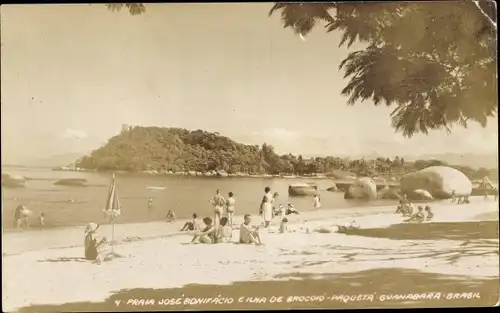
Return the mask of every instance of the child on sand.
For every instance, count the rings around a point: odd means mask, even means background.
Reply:
[[[211,244],[215,242],[215,229],[214,227],[212,218],[206,216],[203,220],[206,226],[202,231],[195,233],[195,234],[191,242],[192,243],[196,243],[194,242],[198,241],[201,243],[207,244]]]
[[[167,223],[169,223],[175,221],[176,218],[175,213],[171,210],[169,210],[166,215],[166,219]]]
[[[290,202],[288,205],[288,207],[286,211],[286,215],[289,215],[294,214],[299,215],[299,213]]]
[[[280,223],[279,233],[287,233],[289,231],[288,226],[288,220],[285,216],[285,218],[283,218],[281,224]]]
[[[282,216],[285,216],[286,214],[286,210],[284,206],[285,205],[280,204],[279,207],[279,212],[280,214],[278,215]]]

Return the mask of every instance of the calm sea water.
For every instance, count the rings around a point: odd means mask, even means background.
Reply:
[[[193,212],[201,216],[211,216],[213,211],[208,201],[215,193],[216,189],[220,189],[224,196],[231,190],[235,195],[237,215],[248,213],[256,214],[266,186],[272,187],[272,191],[280,194],[278,202],[285,205],[291,201],[299,211],[313,210],[312,197],[288,197],[288,185],[292,183],[313,182],[318,185],[321,193],[322,209],[343,209],[353,207],[371,207],[375,205],[386,205],[395,203],[395,200],[383,200],[372,202],[366,202],[354,200],[345,200],[342,193],[333,193],[325,190],[333,184],[331,180],[321,180],[265,178],[222,178],[170,176],[155,176],[143,174],[115,174],[123,214],[117,218],[117,223],[131,223],[164,220],[166,213],[169,209],[174,210],[178,218],[189,218]],[[29,223],[35,224],[40,213],[44,212],[46,225],[50,227],[80,225],[92,221],[103,223],[108,222],[102,211],[105,205],[111,174],[80,172],[59,172],[46,169],[3,168],[4,173],[21,175],[31,179],[27,181],[25,188],[2,188],[3,206],[2,218],[4,229],[12,229],[14,209],[18,204],[25,204],[33,213]],[[55,186],[53,182],[63,178],[86,178],[90,187]],[[165,186],[164,190],[148,190],[146,186]],[[148,211],[148,200],[151,196],[153,200],[153,211]],[[75,200],[74,204],[68,201]]]

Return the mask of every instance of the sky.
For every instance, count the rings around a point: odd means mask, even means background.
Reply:
[[[350,51],[339,46],[340,35],[336,32],[327,34],[320,27],[302,40],[290,30],[281,27],[279,15],[268,17],[271,3],[240,3],[236,4],[149,4],[144,15],[130,16],[126,10],[116,13],[108,11],[104,5],[1,5],[1,82],[2,162],[8,162],[68,153],[86,153],[99,147],[120,131],[122,124],[202,129],[222,134],[240,142],[252,144],[270,143],[281,153],[300,153],[306,155],[320,155],[379,154],[387,156],[434,153],[496,153],[498,133],[497,120],[491,120],[487,129],[473,124],[468,129],[454,128],[452,135],[440,130],[406,140],[391,128],[389,115],[392,109],[383,106],[375,107],[369,100],[349,107],[340,92],[347,82],[337,67]],[[363,47],[354,45],[350,52]]]

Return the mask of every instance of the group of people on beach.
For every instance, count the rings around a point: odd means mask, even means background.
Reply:
[[[395,213],[400,214],[404,217],[408,217],[403,222],[414,222],[421,223],[426,221],[430,221],[434,218],[434,213],[433,213],[430,205],[420,206],[419,205],[415,213],[415,207],[413,203],[407,197],[407,195],[403,195],[399,202]]]
[[[233,219],[236,201],[232,192],[228,192],[228,197],[226,200],[221,194],[219,189],[209,202],[213,206],[214,212],[213,217],[206,217],[202,219],[204,225],[201,226],[196,213],[192,215],[192,220],[186,222],[181,229],[181,231],[190,231],[194,232],[191,243],[226,243],[231,241],[233,232],[234,223]],[[278,193],[272,193],[270,187],[264,188],[264,195],[260,203],[259,210],[259,215],[261,216],[262,224],[256,226],[252,224],[252,218],[250,214],[244,215],[244,220],[239,229],[240,234],[238,242],[244,244],[252,244],[261,245],[262,243],[259,232],[260,228],[269,228],[272,221],[277,217],[282,217],[279,229],[280,233],[289,232],[287,215],[298,215],[300,214],[290,202],[286,208],[282,205],[277,205]],[[319,195],[315,195],[313,203],[314,207],[317,208],[321,207]]]
[[[29,216],[32,215],[32,211],[26,208],[26,206],[19,204],[16,208],[14,212],[14,228],[18,229],[23,228],[29,228]],[[43,229],[45,225],[45,215],[42,211],[37,219],[38,221],[37,226],[41,229]]]
[[[452,190],[452,198],[451,200],[452,204],[468,204],[470,203],[469,198],[468,196],[461,197],[457,197],[456,192],[455,190]],[[487,195],[485,195],[485,200],[487,199]]]

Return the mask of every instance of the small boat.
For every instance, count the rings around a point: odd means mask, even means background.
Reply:
[[[147,186],[146,189],[149,190],[163,190],[166,188],[162,186]]]
[[[78,178],[69,178],[67,179],[61,179],[55,182],[54,185],[71,186],[79,186],[83,187],[87,185],[87,181],[86,179]]]
[[[315,185],[311,184],[307,183],[309,184],[295,184],[289,185],[288,192],[290,196],[309,196],[316,195],[318,192],[318,187]]]

